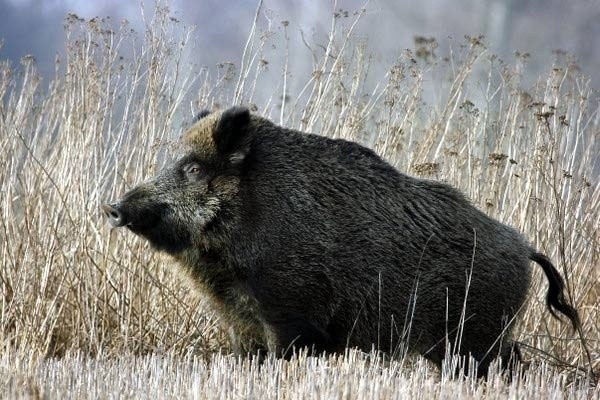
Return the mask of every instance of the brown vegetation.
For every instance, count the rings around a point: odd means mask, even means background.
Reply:
[[[506,65],[487,52],[480,38],[469,40],[444,61],[431,54],[425,59],[410,51],[403,52],[385,76],[370,75],[371,57],[351,32],[361,15],[333,17],[329,43],[313,48],[314,70],[299,93],[287,93],[285,73],[277,87],[264,71],[274,63],[263,54],[270,41],[286,40],[270,33],[271,26],[253,26],[240,66],[226,63],[211,69],[199,69],[185,62],[191,34],[160,8],[142,38],[131,32],[126,23],[117,28],[102,20],[84,21],[73,15],[67,18],[67,56],[49,84],[41,80],[30,57],[19,68],[0,62],[0,375],[0,391],[24,387],[54,393],[70,390],[64,375],[97,357],[92,365],[114,375],[131,364],[130,377],[146,368],[184,374],[191,383],[210,370],[247,395],[250,378],[292,394],[308,389],[301,384],[323,387],[325,397],[337,393],[368,393],[381,383],[382,393],[407,393],[420,385],[437,393],[459,393],[469,397],[496,396],[474,383],[447,382],[442,374],[443,387],[427,386],[432,378],[424,366],[413,375],[396,362],[388,366],[367,363],[362,356],[327,360],[311,359],[289,365],[277,360],[258,372],[255,365],[218,356],[207,364],[189,353],[206,358],[228,344],[213,319],[162,259],[134,236],[111,231],[101,218],[99,205],[151,174],[160,165],[180,130],[180,124],[199,109],[243,103],[293,128],[352,139],[371,147],[402,171],[445,181],[461,189],[482,211],[518,229],[552,259],[566,279],[570,298],[580,311],[591,360],[587,358],[579,336],[549,316],[545,308],[546,279],[534,268],[534,284],[515,331],[528,359],[545,364],[534,367],[520,389],[497,382],[506,397],[516,397],[515,390],[538,396],[562,390],[565,396],[586,397],[585,374],[589,367],[600,369],[600,230],[599,141],[600,124],[598,94],[572,64],[556,64],[527,91],[519,86],[524,59]],[[173,378],[154,384],[175,385]],[[151,354],[166,354],[167,362]]]

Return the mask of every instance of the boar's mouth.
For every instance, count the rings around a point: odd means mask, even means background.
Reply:
[[[173,223],[168,223],[167,218],[169,207],[166,205],[156,205],[150,210],[137,209],[133,207],[129,207],[127,203],[114,203],[112,204],[103,204],[102,209],[104,213],[113,227],[125,227],[134,233],[147,239],[154,248],[165,251],[169,253],[178,253],[188,246],[189,242],[189,235],[175,227]]]

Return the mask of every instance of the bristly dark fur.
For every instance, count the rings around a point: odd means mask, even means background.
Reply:
[[[120,202],[103,206],[113,226],[126,226],[147,239],[155,248],[171,254],[199,291],[210,300],[231,334],[232,346],[241,353],[269,350],[288,357],[295,347],[307,347],[316,352],[341,352],[348,346],[370,351],[372,347],[392,355],[407,349],[421,354],[440,365],[447,351],[473,356],[479,363],[478,374],[486,374],[490,361],[499,355],[506,366],[520,357],[518,346],[509,339],[513,321],[524,302],[530,282],[530,259],[541,264],[550,284],[547,300],[550,312],[561,311],[578,327],[577,311],[564,300],[562,278],[547,258],[535,252],[517,231],[494,220],[472,206],[461,193],[446,184],[409,177],[397,171],[369,149],[352,142],[308,134],[281,127],[238,106],[223,112],[204,113],[182,138],[189,152],[155,177],[133,189]]]

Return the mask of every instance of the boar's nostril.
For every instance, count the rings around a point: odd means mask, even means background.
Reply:
[[[108,218],[110,223],[113,227],[120,227],[126,225],[127,222],[125,216],[122,211],[119,210],[116,206],[108,204],[102,204],[102,208],[105,214]]]

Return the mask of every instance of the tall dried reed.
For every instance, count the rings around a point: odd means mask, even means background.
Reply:
[[[118,24],[108,18],[85,20],[70,14],[65,21],[67,48],[65,59],[57,60],[55,77],[47,83],[41,79],[30,56],[23,59],[20,67],[0,62],[0,355],[19,354],[22,362],[37,363],[45,358],[158,353],[208,355],[228,345],[213,316],[179,279],[170,261],[151,251],[145,242],[129,234],[111,231],[99,213],[99,205],[147,177],[175,152],[182,123],[200,109],[242,104],[293,128],[357,141],[371,147],[400,170],[413,175],[446,181],[462,189],[479,208],[501,221],[516,227],[539,249],[550,256],[567,279],[569,297],[580,310],[593,368],[600,368],[599,167],[600,108],[597,93],[573,63],[558,53],[556,62],[532,87],[523,88],[521,78],[527,55],[519,55],[513,63],[504,63],[488,52],[481,38],[470,37],[450,50],[448,58],[438,58],[435,40],[418,38],[415,49],[402,51],[393,65],[375,65],[366,44],[353,33],[364,11],[334,13],[327,43],[290,43],[288,21],[263,20],[261,3],[239,65],[227,63],[201,68],[191,63],[194,32],[171,18],[168,9],[158,7],[139,35],[125,22]],[[567,371],[571,365],[587,369],[588,361],[579,337],[567,325],[551,318],[545,307],[546,280],[535,267],[530,298],[518,321],[518,340],[524,344],[526,358],[543,359]],[[313,66],[308,77],[290,69],[289,48],[304,49]],[[267,52],[275,44],[283,51]],[[254,368],[243,363],[231,368]],[[292,80],[299,89],[291,92]]]

